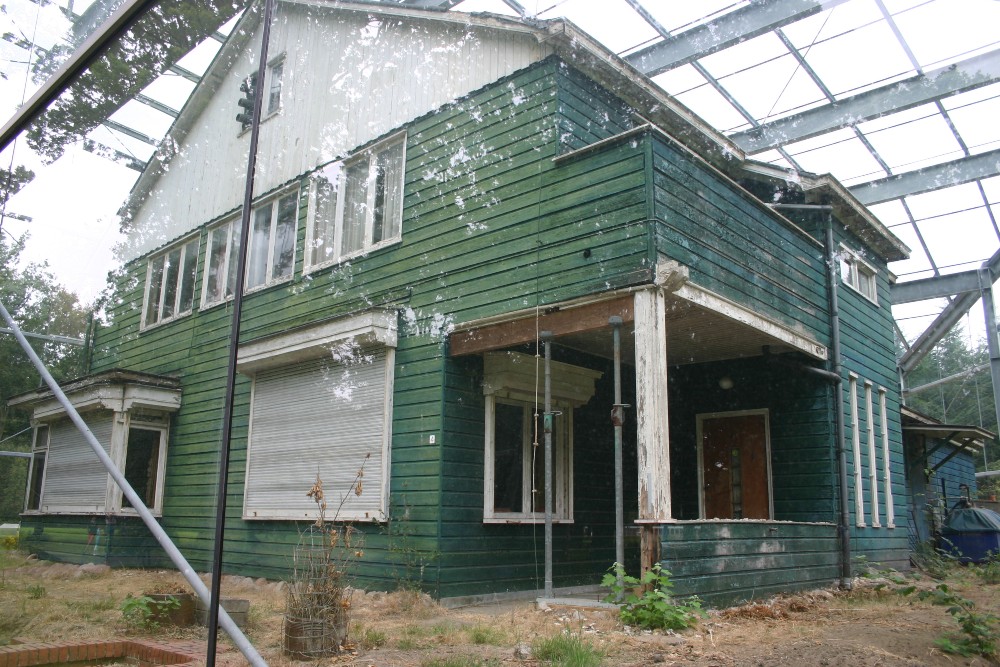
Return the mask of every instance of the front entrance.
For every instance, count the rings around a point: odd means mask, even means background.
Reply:
[[[697,418],[699,437],[699,480],[701,488],[701,517],[708,519],[772,519],[770,485],[770,464],[767,411],[755,411],[701,415]]]

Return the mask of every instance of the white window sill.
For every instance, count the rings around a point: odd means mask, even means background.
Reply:
[[[397,236],[390,239],[385,240],[369,247],[338,258],[333,260],[329,260],[315,264],[306,264],[302,272],[307,275],[313,273],[332,267],[340,265],[358,258],[364,257],[373,252],[379,250],[401,243],[401,236]]]
[[[545,524],[545,517],[530,517],[524,516],[522,517],[486,517],[482,520],[484,524]],[[575,523],[574,519],[566,518],[560,518],[552,517],[552,524],[571,524]]]

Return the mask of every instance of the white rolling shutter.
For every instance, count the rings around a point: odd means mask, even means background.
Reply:
[[[108,473],[90,446],[72,422],[64,419],[52,424],[50,431],[50,443],[47,457],[41,507],[44,512],[105,512],[108,483]],[[113,413],[109,411],[84,414],[85,422],[106,451],[110,452],[113,423]]]
[[[316,505],[306,494],[320,473],[328,506],[327,519],[360,520],[381,518],[386,506],[392,363],[389,348],[354,355],[348,363],[335,362],[330,356],[258,372],[254,380],[244,510],[245,518],[297,519],[317,516]],[[352,485],[361,464],[365,463],[361,496],[353,494]],[[334,517],[343,497],[344,501],[338,517]]]

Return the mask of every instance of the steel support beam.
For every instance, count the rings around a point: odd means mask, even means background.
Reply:
[[[754,0],[748,6],[718,17],[707,24],[696,27],[643,49],[627,56],[625,60],[650,77],[750,39],[842,3],[846,0]]]
[[[463,0],[404,0],[399,4],[401,4],[411,7],[423,9],[438,9],[447,10],[459,4]]]
[[[979,291],[963,293],[948,304],[929,327],[918,337],[907,351],[900,356],[897,365],[904,378],[934,347],[937,343],[968,311],[980,297]],[[986,270],[990,276],[996,276],[1000,271],[1000,249],[990,259],[981,266],[980,270]]]
[[[980,287],[979,271],[975,270],[900,283],[892,285],[890,291],[892,304],[897,305],[937,298],[948,297],[967,292],[979,291]]]
[[[981,290],[980,294],[983,306],[987,342],[990,360],[990,365],[994,402],[997,418],[1000,425],[1000,337],[998,333],[992,287],[994,278],[990,268],[983,266],[979,271]]]
[[[1000,171],[1000,149],[998,149],[945,163],[872,181],[851,187],[849,191],[862,203],[869,206],[907,196],[941,189],[997,175]]]
[[[952,65],[853,96],[733,134],[730,138],[748,153],[755,153],[809,138],[834,130],[854,126],[869,120],[924,104],[931,103],[949,96],[984,86],[1000,80],[1000,49]]]
[[[127,126],[112,120],[106,119],[101,123],[108,129],[119,132],[146,144],[153,146],[157,144],[156,140]]]

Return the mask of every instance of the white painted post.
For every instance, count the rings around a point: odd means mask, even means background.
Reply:
[[[669,443],[667,378],[667,332],[665,299],[661,289],[656,288],[635,292],[634,305],[638,455],[639,521],[662,521],[671,519]]]

